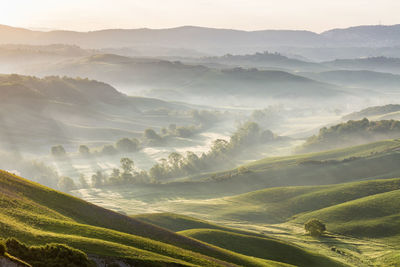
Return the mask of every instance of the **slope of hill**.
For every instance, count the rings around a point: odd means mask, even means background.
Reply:
[[[308,138],[302,146],[298,148],[298,152],[312,152],[344,147],[351,145],[361,144],[391,138],[400,138],[400,121],[392,120],[370,121],[365,118],[356,122],[351,120],[347,122],[332,126],[329,128],[324,127],[320,129],[319,134]]]
[[[204,174],[193,178],[189,177],[181,182],[172,182],[160,184],[148,185],[120,186],[109,188],[99,189],[105,194],[110,190],[118,193],[118,198],[109,201],[101,197],[98,190],[79,192],[74,192],[79,196],[92,202],[122,210],[130,214],[142,213],[146,210],[165,210],[165,205],[169,205],[167,211],[184,214],[189,211],[189,216],[194,211],[203,215],[205,219],[213,218],[213,202],[206,200],[245,193],[266,188],[289,186],[324,185],[375,179],[400,177],[400,171],[398,166],[400,142],[396,140],[387,140],[369,144],[325,152],[282,157],[273,157],[253,162],[232,170],[215,173]],[[181,199],[204,200],[211,205],[199,210],[195,204],[192,208],[191,201],[186,202]],[[145,208],[125,204],[131,200],[144,202]],[[269,218],[270,222],[275,218]]]
[[[190,212],[196,216],[202,216],[206,215],[216,220],[230,221],[243,225],[249,224],[281,223],[288,222],[304,224],[308,219],[317,218],[326,222],[329,231],[361,238],[373,238],[385,240],[398,248],[398,238],[400,234],[398,227],[398,219],[400,215],[398,210],[400,186],[400,178],[383,179],[322,186],[297,186],[269,188],[234,196],[202,201],[181,204],[181,212]],[[202,235],[203,229],[207,229],[203,234],[224,232],[228,232],[233,235],[245,235],[255,239],[264,237],[253,233],[233,231],[226,227],[217,227],[217,225],[203,222],[199,223],[199,220],[170,214],[151,214],[138,216],[137,218],[175,230],[180,228],[185,229],[181,233],[187,232],[190,236]],[[226,239],[207,241],[200,238],[199,239],[210,243],[219,242]],[[161,217],[160,221],[154,220]]]
[[[400,196],[400,191],[397,186],[396,189],[381,193],[371,194],[365,197],[360,197],[354,200],[349,201],[345,201],[340,204],[335,205],[333,204],[327,207],[304,214],[295,219],[296,222],[304,222],[311,218],[318,218],[326,222],[330,230],[337,233],[358,237],[369,238],[381,238],[399,247],[400,231],[398,227],[398,223],[400,216],[398,209]]]
[[[350,59],[337,59],[333,61],[326,62],[320,63],[328,67],[336,69],[355,70],[367,70],[371,71],[392,73],[396,74],[400,74],[400,58],[392,58],[380,56],[381,57],[373,57]]]
[[[319,216],[313,212],[345,203],[371,196],[375,196],[389,192],[397,192],[400,188],[400,178],[391,179],[375,180],[349,183],[325,186],[309,186],[287,187],[280,187],[260,190],[224,199],[227,206],[214,207],[222,213],[225,218],[233,218],[240,221],[259,222],[284,222],[296,217],[304,223],[307,218],[320,218],[329,224],[334,225],[335,222],[329,219],[325,220],[326,217]],[[353,209],[354,215],[349,215],[352,213],[341,213],[342,219],[346,217],[349,221],[356,220],[356,216],[371,216],[377,218],[381,215],[362,211],[355,212]],[[388,207],[391,213],[397,213],[396,209]],[[375,236],[379,236],[384,232],[375,232]],[[370,206],[372,212],[374,205]]]
[[[385,92],[397,90],[400,86],[400,75],[393,75],[395,74],[377,72],[360,70],[337,70],[333,71],[328,71],[316,73],[300,73],[300,75],[316,80],[327,83],[350,87],[355,88],[359,88],[374,89],[379,92]]]
[[[398,37],[400,33],[400,25],[363,25],[341,29],[334,29],[323,32],[321,35],[334,41],[341,45],[346,46],[377,47],[382,46],[386,47],[391,46],[396,46],[400,44],[400,38]]]
[[[277,240],[268,238],[261,234],[222,226],[197,219],[190,217],[177,214],[167,213],[159,214],[146,214],[133,216],[134,218],[154,224],[174,231],[187,236],[239,253],[265,259],[273,259],[276,261],[295,265],[296,266],[336,266],[338,263],[310,252],[294,246],[286,244]]]
[[[388,104],[390,105],[379,106],[369,107],[360,111],[349,114],[343,117],[342,119],[347,121],[348,120],[359,120],[365,118],[372,119],[385,117],[395,113],[400,112],[400,105],[396,104]]]
[[[179,235],[167,230],[96,206],[75,198],[36,184],[2,171],[0,175],[1,188],[0,193],[0,211],[1,215],[0,224],[0,238],[15,237],[26,243],[38,245],[49,242],[63,243],[88,253],[106,257],[121,258],[132,264],[143,264],[147,266],[190,266],[194,265],[207,266],[231,266],[235,264],[249,266],[284,266],[272,261],[248,257]]]
[[[281,261],[298,266],[328,266],[340,266],[340,264],[324,257],[322,257],[311,252],[293,246],[289,246],[282,242],[271,239],[240,234],[220,230],[210,229],[193,229],[191,230],[181,231],[180,234],[194,238],[235,252],[253,256],[258,258],[273,259],[276,261]]]
[[[166,126],[170,123],[181,123],[186,120],[183,116],[170,117],[166,114],[157,116],[145,115],[147,111],[160,109],[173,110],[188,110],[186,106],[148,98],[129,97],[119,92],[108,84],[91,80],[54,77],[38,78],[28,76],[12,75],[0,75],[0,101],[2,108],[0,112],[0,125],[3,130],[0,133],[3,147],[22,151],[43,149],[47,152],[50,146],[57,144],[70,144],[79,140],[90,139],[93,143],[97,140],[109,140],[113,142],[119,138],[138,135],[149,126],[155,127]],[[29,132],[25,131],[28,124]]]
[[[132,217],[139,220],[156,225],[160,227],[168,229],[172,231],[177,232],[194,229],[210,229],[221,230],[241,234],[258,236],[262,236],[262,235],[252,232],[245,231],[233,228],[226,227],[206,221],[183,215],[171,213],[151,213],[147,214],[142,214],[131,216]]]
[[[244,55],[233,55],[229,54],[219,57],[204,57],[197,60],[193,59],[191,60],[203,64],[208,63],[223,64],[229,66],[243,67],[254,68],[286,69],[294,71],[320,71],[325,69],[326,67],[317,63],[308,62],[297,59],[290,58],[286,56],[276,53],[262,52],[264,53],[259,53]],[[190,62],[190,59],[187,60]]]

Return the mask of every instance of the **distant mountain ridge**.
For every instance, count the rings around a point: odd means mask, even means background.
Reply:
[[[163,47],[164,46],[178,48],[190,48],[205,52],[219,53],[228,51],[234,52],[245,51],[259,51],[263,48],[275,46],[314,47],[330,46],[334,47],[347,46],[375,47],[400,45],[400,25],[384,26],[379,25],[371,26],[360,26],[343,29],[333,29],[320,34],[309,31],[289,30],[270,30],[248,31],[228,29],[222,29],[188,26],[165,29],[150,29],[146,28],[136,29],[110,29],[86,32],[65,31],[61,30],[53,31],[34,31],[26,29],[0,25],[0,43],[7,44],[13,43],[20,44],[30,44],[41,45],[58,43],[79,45],[85,48],[131,47],[135,46],[146,45]]]

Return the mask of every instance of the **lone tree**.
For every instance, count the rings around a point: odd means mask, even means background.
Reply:
[[[80,154],[86,156],[90,154],[90,150],[88,146],[84,145],[80,145],[78,150]]]
[[[56,157],[62,157],[66,155],[66,151],[62,145],[56,145],[58,146],[53,146],[51,149],[51,154]]]
[[[68,177],[61,177],[58,183],[58,188],[62,191],[67,192],[76,189],[76,186],[74,182],[75,181]]]
[[[321,221],[317,219],[310,219],[310,220],[306,222],[304,226],[306,231],[312,236],[317,237],[322,236],[325,230],[326,232],[326,227],[324,223]]]

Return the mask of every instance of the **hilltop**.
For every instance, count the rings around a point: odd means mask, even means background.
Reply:
[[[217,57],[203,57],[197,60],[195,59],[187,59],[188,62],[198,62],[202,64],[211,64],[209,63],[220,64],[230,66],[254,68],[275,69],[279,69],[283,70],[285,69],[293,71],[320,71],[325,69],[326,67],[320,64],[306,61],[298,59],[288,57],[279,53],[271,53],[267,51],[262,53],[258,52],[253,54],[239,55],[235,55],[227,54],[223,56]]]

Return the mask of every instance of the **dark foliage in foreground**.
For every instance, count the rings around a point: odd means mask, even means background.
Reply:
[[[13,238],[9,238],[5,242],[8,253],[30,264],[35,267],[58,267],[67,266],[72,267],[76,266],[83,267],[90,267],[95,265],[90,261],[85,253],[79,250],[75,249],[63,244],[47,244],[43,246],[32,246],[30,247],[24,244]]]

